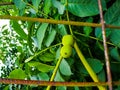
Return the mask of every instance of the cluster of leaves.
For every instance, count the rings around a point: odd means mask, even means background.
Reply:
[[[69,34],[69,27],[65,25],[59,24],[54,25],[54,24],[23,21],[16,21],[10,20],[10,31],[2,29],[2,33],[0,37],[0,47],[1,53],[0,59],[10,68],[9,72],[5,70],[8,70],[4,66],[4,73],[3,77],[18,79],[39,80],[44,80],[48,81],[50,79],[53,70],[60,55],[60,51],[61,45],[58,43],[61,43],[61,39],[65,34]],[[5,12],[2,5],[0,8],[3,11],[0,11],[0,15],[22,16],[42,18],[46,18],[58,20],[67,20],[66,16],[68,11],[70,21],[71,20],[83,22],[94,22],[99,23],[100,19],[99,18],[99,11],[98,4],[96,0],[13,0],[13,5],[9,6],[4,6]],[[104,49],[102,43],[102,37],[101,28],[83,27],[78,27],[72,26],[72,30],[80,49],[81,49],[88,62],[98,76],[101,81],[106,81],[106,73],[104,55]],[[71,81],[77,82],[92,81],[91,78],[81,62],[74,49],[71,57],[67,59],[63,59],[56,74],[55,81]],[[120,77],[119,74],[120,73],[118,69],[120,65],[120,59],[119,50],[120,46],[119,41],[120,43],[119,35],[120,37],[120,31],[116,29],[112,30],[113,29],[107,29],[107,35],[109,51],[109,56],[110,56],[112,76],[114,81],[119,80]],[[111,0],[102,0],[102,5],[104,12],[104,17],[106,24],[118,25],[119,27],[120,23],[119,17],[120,11],[120,0],[115,0],[114,2]],[[27,90],[38,89],[43,90],[47,87],[32,86],[12,85],[5,86],[7,85],[1,85],[1,89],[9,90],[18,89],[23,89]],[[52,89],[59,90],[85,90],[89,88],[87,87],[82,88],[78,87],[69,87],[63,86],[65,87],[52,87]],[[11,61],[13,66],[9,67],[8,63],[5,62]],[[25,63],[25,60],[30,58],[34,57],[33,59]],[[94,89],[91,87],[89,87],[90,90]],[[118,90],[120,88],[114,87]]]

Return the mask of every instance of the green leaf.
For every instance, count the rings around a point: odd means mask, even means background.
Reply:
[[[75,86],[74,89],[75,90],[80,90],[79,87]]]
[[[21,38],[25,40],[27,40],[27,35],[21,27],[20,24],[19,25],[17,21],[12,21],[12,26],[14,30],[15,30],[18,35],[20,35]]]
[[[58,27],[58,32],[63,36],[67,34],[67,29],[66,31],[65,25],[61,24],[59,24]]]
[[[55,55],[57,61],[58,58],[59,60],[60,54],[61,47],[59,47],[56,52],[56,57]]]
[[[86,36],[89,36],[92,31],[92,27],[84,26],[86,27],[83,27],[84,32]],[[91,17],[87,19],[86,22],[91,22],[92,23],[93,22],[93,18]]]
[[[98,77],[100,81],[101,82],[105,82],[106,81],[106,77],[105,70],[103,69],[98,73]]]
[[[120,69],[119,71],[120,66],[120,62],[114,62],[112,63],[111,64],[111,69],[112,73],[116,73],[114,74],[118,73],[116,74],[120,73]]]
[[[48,23],[42,23],[42,25],[38,28],[37,35],[38,44],[38,48],[41,49],[42,44],[45,34],[46,30],[48,26]]]
[[[116,0],[116,1],[107,11],[104,16],[105,22],[107,24],[109,24],[120,25],[120,16],[119,18],[120,14],[120,8],[119,10],[120,6],[120,0]]]
[[[89,36],[92,31],[92,27],[86,27],[88,26],[84,27],[84,32],[86,36]]]
[[[9,90],[9,85],[8,85],[6,86],[5,86],[3,90]]]
[[[97,40],[96,44],[103,52],[104,50],[103,44],[98,41]]]
[[[77,16],[82,17],[91,16],[99,14],[98,2],[95,0],[68,0],[68,11]],[[102,0],[102,4],[103,10],[106,10],[106,5],[105,0]]]
[[[63,81],[64,82],[65,81],[62,76],[61,76],[59,71],[57,71],[54,81]]]
[[[110,39],[112,42],[114,44],[120,48],[120,31],[119,30],[115,30],[111,32]]]
[[[28,37],[27,42],[31,53],[35,52],[33,50],[33,42],[32,38],[34,27],[34,23],[32,22],[27,22],[28,26],[27,31],[28,29]]]
[[[99,61],[101,60],[90,58],[88,58],[87,61],[88,63],[91,67],[95,73],[99,73],[103,68],[103,64]],[[86,69],[85,68],[81,62],[78,66],[79,71],[82,73],[86,74],[87,76],[88,73]]]
[[[95,31],[95,36],[100,39],[102,40],[103,39],[102,35],[102,31],[101,28],[96,28]],[[110,29],[106,29],[106,37],[109,37],[112,31]]]
[[[60,72],[64,75],[68,76],[72,75],[71,69],[69,65],[65,59],[64,58],[61,62],[60,66],[59,69],[60,67]]]
[[[65,81],[61,75],[59,71],[57,71],[54,81],[60,81],[64,82]],[[66,90],[68,88],[65,86],[60,86],[56,87],[56,90]]]
[[[13,0],[14,3],[19,10],[20,8],[20,10],[25,8],[26,4],[23,0]]]
[[[105,13],[104,18],[106,24],[112,24],[112,25],[116,25],[119,26],[120,25],[120,17],[119,16],[120,16],[120,9],[119,9],[120,8],[120,0],[116,0],[116,2],[107,10],[107,12]],[[117,42],[117,43],[120,43],[118,42],[119,40],[118,39],[119,39],[119,37],[116,31],[114,31],[115,29],[113,30],[113,29],[106,29],[106,34],[108,38],[108,36],[111,36],[110,39],[114,39],[114,35],[117,40],[117,41],[115,40],[115,42],[114,42],[114,40],[112,40],[114,44],[115,43],[117,45],[116,43]],[[101,32],[101,28],[96,28],[96,30],[95,30],[95,35],[96,35],[96,37],[97,37],[99,38],[102,39],[102,32]],[[111,34],[114,34],[112,37]],[[117,34],[117,36],[115,36],[115,34]],[[112,30],[112,31],[111,31]],[[119,32],[118,32],[119,33]]]
[[[52,66],[38,62],[34,61],[32,61],[27,64],[31,67],[33,67],[37,69],[42,72],[48,72],[54,69],[54,66]]]
[[[53,6],[57,8],[59,13],[59,14],[63,14],[65,9],[65,6],[60,2],[56,0],[52,0],[52,2]]]
[[[46,62],[50,62],[55,60],[55,55],[52,53],[47,52],[39,56],[40,60]]]
[[[116,86],[118,87],[114,90],[120,90],[120,86]],[[119,81],[120,81],[120,80],[119,79]]]
[[[32,3],[34,7],[38,10],[39,5],[41,1],[42,0],[32,0]]]
[[[115,60],[120,61],[120,57],[117,46],[116,48],[112,48],[110,51],[110,54]]]
[[[32,75],[31,77],[30,75],[30,80],[38,80],[38,79],[36,75]]]
[[[53,29],[49,34],[46,41],[45,40],[45,44],[48,48],[54,40],[55,38],[56,32],[57,31]]]
[[[120,25],[120,17],[119,19],[120,13],[120,9],[119,11],[120,5],[120,0],[116,0],[116,2],[108,9],[106,14],[105,15],[105,19],[107,24],[119,25],[118,26]],[[120,31],[114,30],[113,30],[111,34],[110,39],[112,42],[113,43],[119,47],[120,47],[120,39],[118,38],[120,38],[119,34],[120,36]]]
[[[14,79],[23,79],[27,78],[26,74],[25,73],[22,69],[16,69],[11,72],[10,73],[8,77]]]
[[[48,77],[47,73],[42,72],[42,73],[37,74],[38,78],[38,80],[50,81],[49,80],[49,75]]]
[[[67,87],[65,86],[60,86],[56,87],[56,90],[67,90]]]
[[[44,10],[45,14],[47,14],[51,11],[50,7],[52,6],[52,1],[50,0],[44,0]]]

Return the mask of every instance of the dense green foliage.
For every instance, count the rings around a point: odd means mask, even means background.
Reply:
[[[7,66],[1,67],[3,72],[1,76],[3,78],[25,79],[32,80],[44,80],[48,81],[52,74],[54,68],[60,55],[60,52],[62,37],[67,34],[70,34],[70,29],[67,25],[59,24],[40,23],[36,22],[22,21],[18,21],[10,20],[10,25],[8,30],[5,25],[1,28],[0,35],[0,60]],[[82,22],[91,22],[99,23],[100,19],[99,16],[99,12],[97,0],[1,0],[0,3],[12,2],[11,5],[4,5],[0,6],[0,15],[22,16],[31,17],[43,18],[59,20],[67,20],[67,12],[68,12],[70,20]],[[104,48],[102,44],[102,37],[101,28],[83,27],[71,26],[75,39],[88,62],[98,76],[101,81],[107,81],[106,72],[104,54]],[[79,58],[75,50],[73,49],[72,56],[66,59],[63,59],[56,74],[55,81],[67,81],[84,82],[93,81],[84,67]],[[111,67],[112,77],[113,81],[118,81],[120,78],[120,70],[119,72],[120,64],[120,31],[116,29],[107,29],[107,36],[109,52]],[[120,25],[120,0],[102,0],[102,6],[104,11],[104,15],[105,23],[118,26]],[[46,87],[35,86],[17,85],[8,85],[0,84],[0,90],[45,90]],[[93,87],[67,87],[52,87],[52,90],[93,90]],[[119,90],[119,87],[115,86],[113,90]]]

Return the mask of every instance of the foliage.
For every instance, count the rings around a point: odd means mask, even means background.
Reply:
[[[48,81],[52,74],[54,68],[60,55],[60,49],[62,45],[60,44],[63,36],[70,33],[70,29],[67,25],[57,24],[42,23],[25,21],[16,21],[10,20],[10,26],[6,30],[6,26],[2,26],[0,33],[0,60],[6,65],[2,69],[3,73],[2,73],[1,77],[6,78],[12,78],[34,80],[44,80]],[[67,16],[69,15],[69,20],[84,22],[94,22],[99,23],[100,19],[99,16],[99,12],[98,5],[96,0],[5,0],[1,0],[2,3],[8,2],[12,2],[15,4],[3,6],[0,6],[0,15],[23,16],[41,18],[53,19],[58,20],[68,20]],[[79,47],[83,53],[88,62],[98,76],[101,81],[106,81],[106,72],[104,56],[104,51],[102,43],[102,34],[100,28],[85,27],[81,27],[71,26],[74,37],[78,43]],[[77,82],[92,81],[91,78],[77,55],[75,50],[73,48],[73,52],[71,58],[63,59],[56,74],[55,81],[73,81]],[[109,52],[111,66],[112,76],[113,81],[119,80],[120,76],[119,77],[120,72],[118,69],[120,65],[120,51],[119,53],[120,45],[120,31],[116,29],[107,29],[107,36]],[[119,19],[120,13],[120,0],[102,0],[102,5],[104,12],[104,18],[106,23],[119,26],[120,24],[120,17]],[[0,87],[1,90],[32,90],[36,89],[45,90],[46,87],[19,85],[6,85],[2,84]],[[77,87],[69,87],[63,86],[65,87],[52,87],[52,90],[88,90],[86,89],[92,90],[92,87],[83,87],[85,88]],[[32,58],[29,62],[25,62],[25,60]],[[119,90],[119,87],[114,87],[115,90]],[[18,74],[21,73],[21,75]]]

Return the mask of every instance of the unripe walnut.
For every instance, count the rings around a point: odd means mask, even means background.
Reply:
[[[61,49],[60,53],[63,58],[67,58],[71,56],[72,52],[72,47],[69,45],[64,45]]]
[[[62,39],[62,44],[64,45],[68,45],[73,46],[74,42],[74,39],[72,35],[64,35]]]

